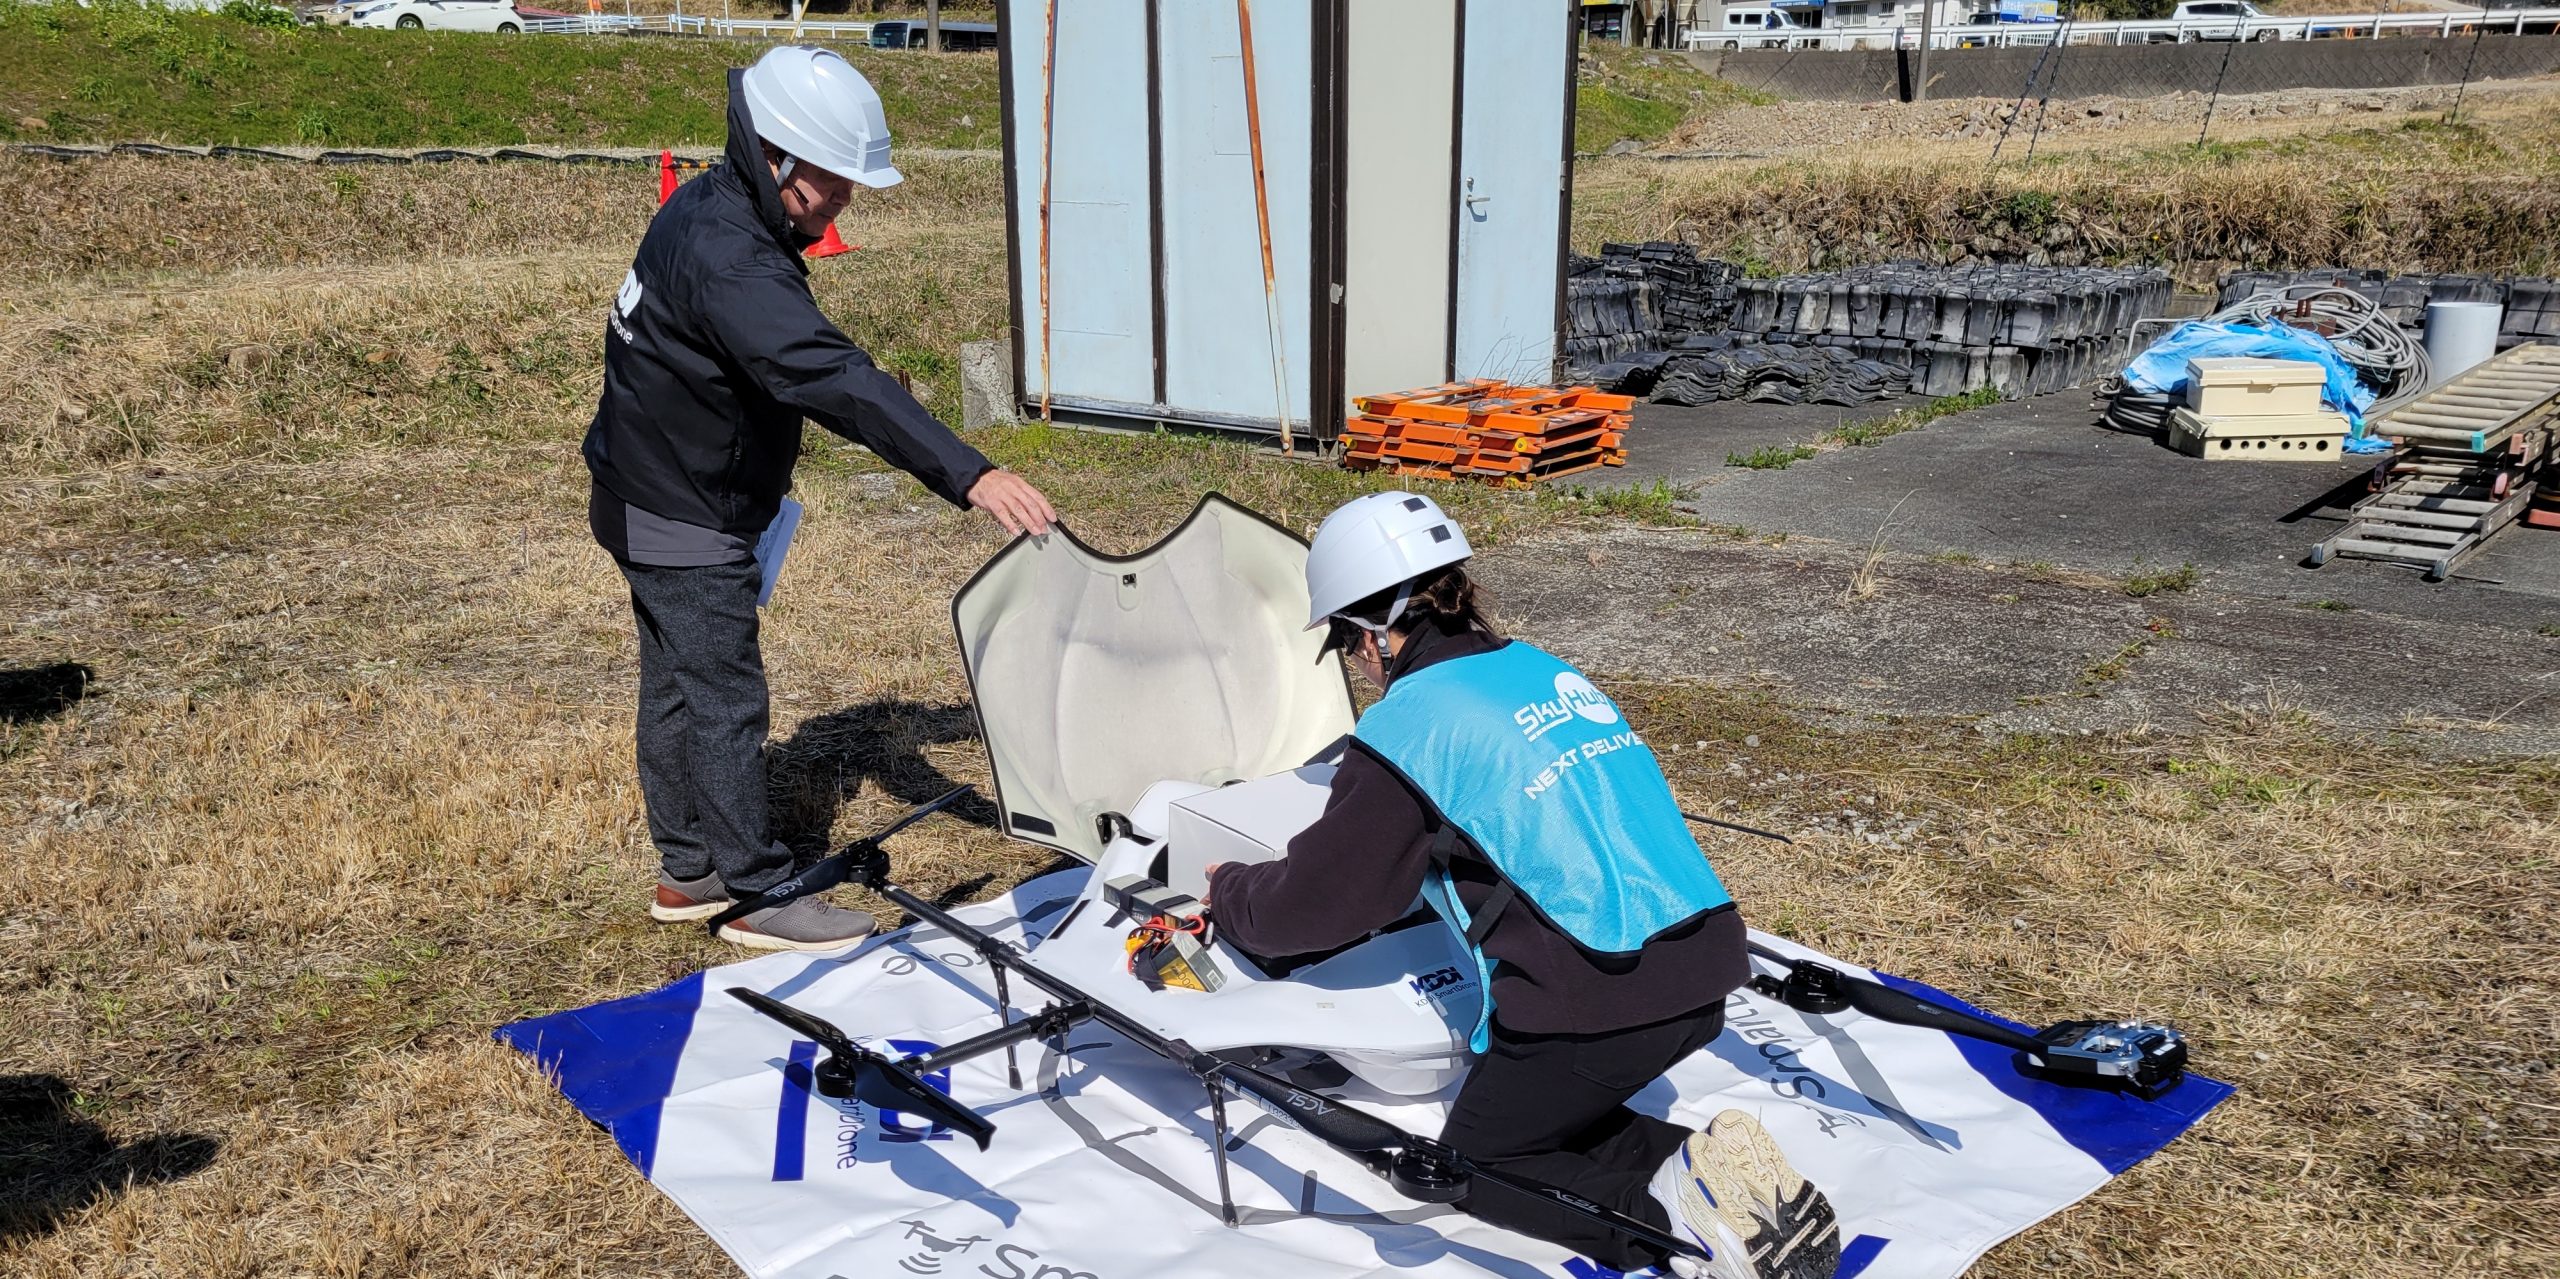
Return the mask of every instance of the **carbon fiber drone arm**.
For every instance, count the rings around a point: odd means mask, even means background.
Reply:
[[[1215,1056],[1195,1055],[1189,1065],[1262,1102],[1271,1113],[1328,1145],[1380,1172],[1401,1193],[1420,1202],[1458,1203],[1473,1216],[1477,1197],[1486,1187],[1563,1208],[1661,1252],[1708,1260],[1710,1255],[1700,1247],[1634,1217],[1552,1185],[1482,1167],[1449,1146],[1413,1135],[1352,1105],[1319,1095],[1242,1063]]]

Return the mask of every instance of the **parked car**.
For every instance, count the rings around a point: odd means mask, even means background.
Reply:
[[[1723,27],[1712,31],[1693,33],[1690,39],[1691,46],[1704,45],[1726,49],[1812,47],[1820,38],[1812,28],[1798,24],[1787,12],[1774,8],[1729,8],[1723,11]]]
[[[2206,41],[2275,40],[2283,37],[2276,27],[2249,28],[2252,22],[2274,19],[2247,0],[2181,0],[2170,19],[2183,25],[2172,34],[2165,33],[2151,37],[2156,42],[2172,39],[2180,43]]]
[[[927,46],[928,24],[909,20],[883,20],[872,23],[868,44],[875,49],[921,49]],[[946,22],[941,24],[940,31],[944,50],[952,52],[994,51],[998,43],[998,28],[992,24]]]
[[[521,33],[524,19],[510,0],[361,0],[341,7],[345,12],[348,26],[412,30],[426,29],[492,33],[512,35]]]

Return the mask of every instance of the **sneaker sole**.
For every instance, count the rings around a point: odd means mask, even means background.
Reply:
[[[824,941],[799,941],[762,933],[742,930],[732,925],[721,928],[717,935],[722,940],[749,949],[774,951],[821,952],[841,950],[857,945],[873,934],[868,932],[844,938]]]
[[[1839,1264],[1839,1237],[1835,1214],[1826,1197],[1794,1168],[1765,1128],[1749,1113],[1732,1109],[1719,1114],[1683,1147],[1689,1174],[1680,1184],[1684,1216],[1717,1223],[1721,1239],[1744,1245],[1733,1254],[1756,1279],[1830,1279]]]
[[[671,907],[653,901],[650,910],[651,919],[663,923],[691,922],[710,918],[731,905],[730,901],[715,901],[680,907]]]

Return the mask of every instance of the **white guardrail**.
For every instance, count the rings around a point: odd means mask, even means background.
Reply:
[[[2435,13],[2347,14],[2244,18],[2220,17],[2147,21],[2028,23],[1940,26],[1931,33],[1932,48],[2040,46],[2061,42],[2074,45],[2212,42],[2467,35],[2480,31],[2496,34],[2545,34],[2560,28],[2560,8],[2540,8]],[[1691,50],[1755,49],[1842,50],[1917,49],[1920,42],[1920,27],[1915,25],[1797,29],[1706,29],[1689,31],[1684,39]]]
[[[875,23],[807,20],[795,24],[791,19],[734,19],[681,14],[639,15],[590,14],[560,18],[528,19],[522,24],[525,33],[577,35],[662,34],[761,39],[789,39],[796,29],[800,40],[867,43]]]

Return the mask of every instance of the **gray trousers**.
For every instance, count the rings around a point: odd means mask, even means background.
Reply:
[[[625,564],[619,564],[630,588],[640,651],[636,746],[638,769],[651,835],[667,875],[687,881],[715,872],[734,895],[759,893],[791,875],[793,855],[770,834],[766,755],[770,702],[758,643],[760,572],[753,562],[683,568]]]

